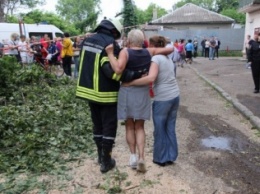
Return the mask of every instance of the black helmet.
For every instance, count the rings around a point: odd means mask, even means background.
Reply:
[[[102,29],[106,29],[110,31],[111,31],[115,29],[117,33],[117,34],[115,38],[117,39],[121,37],[121,32],[123,28],[122,24],[118,21],[120,20],[114,19],[106,19],[102,20],[95,30],[96,33],[98,30],[104,28]]]

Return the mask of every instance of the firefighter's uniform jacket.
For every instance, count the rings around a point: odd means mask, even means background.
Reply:
[[[105,51],[105,47],[110,44],[115,43],[114,38],[107,34],[97,33],[92,36],[85,39],[82,43],[82,47],[81,51],[80,56],[79,77],[77,85],[76,96],[89,100],[90,102],[101,103],[113,103],[117,102],[118,92],[120,85],[119,81],[121,76],[114,73],[110,65],[109,60]],[[118,53],[114,53],[117,55],[120,53],[118,48]]]

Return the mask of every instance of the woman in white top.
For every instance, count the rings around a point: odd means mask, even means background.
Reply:
[[[209,57],[209,53],[210,41],[207,39],[206,38],[205,45],[205,58],[208,57]]]
[[[28,64],[28,57],[29,49],[29,45],[26,41],[26,37],[23,35],[21,35],[20,38],[21,39],[19,43],[18,44],[18,48],[20,55],[22,64],[24,65]]]

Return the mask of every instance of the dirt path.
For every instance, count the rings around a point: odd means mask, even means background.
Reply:
[[[128,167],[129,151],[125,139],[124,126],[120,125],[113,155],[117,162],[117,170],[112,171],[104,175],[99,172],[99,167],[96,163],[94,157],[85,159],[78,163],[72,165],[72,169],[69,171],[70,181],[58,182],[67,185],[62,189],[53,190],[48,193],[116,193],[116,191],[122,189],[122,193],[165,194],[191,193],[198,194],[225,194],[229,193],[246,194],[253,194],[260,193],[260,139],[256,134],[257,130],[252,130],[251,124],[246,120],[229,104],[210,87],[194,73],[192,69],[186,67],[182,69],[179,68],[177,77],[181,91],[181,104],[177,121],[177,132],[179,147],[179,156],[175,164],[167,167],[160,167],[152,163],[153,128],[151,121],[146,123],[146,132],[147,136],[146,149],[146,159],[148,171],[144,174],[138,173]]]

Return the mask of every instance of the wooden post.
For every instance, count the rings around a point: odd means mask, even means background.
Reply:
[[[19,28],[20,36],[23,35],[22,25],[22,21],[20,19],[19,22]]]

